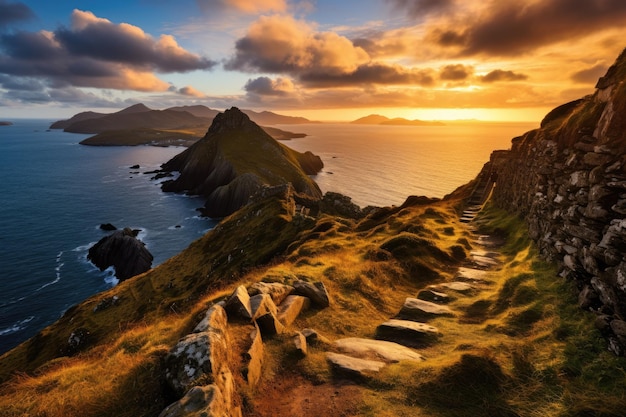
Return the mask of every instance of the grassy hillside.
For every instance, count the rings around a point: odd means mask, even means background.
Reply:
[[[294,354],[291,332],[267,340],[262,382],[256,389],[245,388],[241,375],[235,375],[245,416],[323,416],[332,415],[377,416],[622,416],[626,400],[623,389],[626,383],[625,360],[604,352],[604,345],[590,315],[578,310],[569,283],[556,279],[554,267],[540,261],[522,223],[494,209],[484,210],[477,221],[478,231],[458,221],[464,191],[446,200],[426,204],[417,198],[401,207],[384,208],[359,221],[322,214],[316,219],[295,214],[292,200],[272,198],[238,211],[173,259],[69,310],[62,319],[36,337],[0,358],[0,416],[157,416],[173,399],[164,387],[162,359],[179,338],[194,328],[209,304],[224,298],[238,285],[260,281],[290,282],[297,278],[323,282],[331,295],[330,308],[309,310],[291,326],[291,330],[313,328],[330,340],[346,337],[373,337],[377,325],[395,315],[404,301],[426,287],[450,281],[458,268],[466,263],[476,236],[484,232],[506,238],[499,250],[500,268],[489,272],[489,283],[449,303],[457,316],[433,319],[442,335],[437,343],[419,350],[428,360],[420,363],[399,362],[366,379],[353,381],[332,372],[324,356],[329,346],[312,346],[304,359]],[[89,330],[89,342],[74,351],[68,351],[67,337],[78,328]],[[232,326],[233,337],[248,328]],[[106,306],[102,302],[116,296],[120,301]]]

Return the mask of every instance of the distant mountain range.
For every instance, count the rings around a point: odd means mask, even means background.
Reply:
[[[114,113],[100,113],[91,111],[79,113],[68,119],[55,122],[49,127],[53,129],[62,129],[67,132],[78,133],[96,134],[97,135],[82,142],[86,145],[129,145],[152,144],[161,145],[178,144],[177,137],[184,139],[187,146],[189,140],[196,140],[203,136],[219,111],[202,105],[173,107],[163,110],[154,110],[140,103]],[[260,112],[249,110],[242,110],[254,122],[260,125],[317,123],[302,117],[294,117],[282,115],[266,111]],[[285,140],[293,138],[306,136],[305,134],[289,132],[272,127],[265,130],[277,139]]]
[[[375,114],[369,115],[350,122],[352,124],[380,125],[393,125],[416,126],[444,126],[445,124],[441,122],[437,121],[410,120],[405,118],[395,118],[391,119],[385,116]]]

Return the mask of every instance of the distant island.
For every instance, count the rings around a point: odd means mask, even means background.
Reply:
[[[445,124],[439,121],[425,121],[416,119],[412,120],[404,118],[395,118],[391,119],[385,116],[376,114],[373,114],[360,118],[349,123],[354,124],[377,125],[392,125],[415,126],[444,126]]]
[[[0,121],[0,126],[8,126],[13,125],[13,123],[8,121]]]
[[[76,133],[90,133],[96,135],[79,142],[84,145],[101,146],[132,146],[141,145],[164,146],[189,146],[203,137],[214,118],[220,112],[202,105],[174,107],[163,110],[154,110],[140,103],[111,114],[88,111],[79,113],[68,119],[55,122],[49,127],[53,129],[62,129],[67,132]],[[257,112],[249,110],[243,110],[252,120],[262,125],[316,123],[305,118],[280,115],[272,112]],[[306,133],[296,133],[279,129],[274,127],[262,127],[265,131],[277,140],[286,140],[305,137]]]

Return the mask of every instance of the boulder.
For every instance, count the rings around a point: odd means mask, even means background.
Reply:
[[[309,308],[310,304],[310,299],[306,297],[297,295],[289,295],[283,302],[279,307],[278,314],[278,318],[284,325],[288,326],[294,322],[301,312]]]
[[[283,324],[272,311],[267,313],[257,317],[255,321],[259,328],[262,334],[266,336],[271,336],[281,334],[286,330]]]
[[[145,272],[151,268],[153,257],[142,242],[136,238],[136,232],[129,228],[115,231],[111,234],[103,238],[90,248],[88,252],[87,258],[102,271],[111,266],[115,267],[115,275],[121,281],[141,273]]]
[[[165,359],[166,369],[165,377],[169,385],[177,395],[182,396],[199,381],[211,383],[215,382],[222,365],[228,363],[229,349],[227,341],[226,329],[212,328],[207,331],[200,333],[192,333],[181,339],[168,354]]]
[[[386,365],[385,362],[356,358],[337,353],[327,352],[326,355],[327,360],[335,371],[345,376],[361,378],[367,377],[372,373],[376,373]]]
[[[419,362],[423,361],[424,357],[418,353],[406,347],[396,343],[382,340],[376,340],[360,338],[345,338],[334,341],[334,346],[339,350],[345,353],[365,358],[373,356],[387,362],[412,361]]]
[[[308,345],[315,346],[324,345],[328,345],[332,342],[325,337],[321,335],[315,330],[310,328],[306,328],[300,332],[305,336]]]
[[[193,333],[200,333],[219,329],[220,332],[225,333],[227,326],[227,316],[226,312],[223,307],[224,303],[221,302],[214,305],[207,310],[204,317],[198,325],[194,328]]]
[[[436,327],[421,323],[405,320],[391,319],[378,326],[376,330],[376,338],[380,340],[384,340],[398,343],[405,346],[416,347],[423,347],[432,344],[441,335]]]
[[[300,332],[296,332],[295,337],[294,335],[293,341],[296,352],[299,356],[303,357],[307,355],[307,341],[305,335]]]
[[[329,296],[324,284],[320,282],[311,283],[306,281],[298,280],[293,283],[294,290],[292,294],[303,296],[309,298],[314,305],[319,308],[325,308],[330,305]]]
[[[453,317],[454,313],[447,307],[427,301],[408,297],[405,301],[399,313],[399,317],[409,320],[416,321],[421,321],[443,316],[448,317]]]
[[[164,409],[159,415],[159,417],[205,417],[209,416],[222,417],[231,417],[230,406],[226,402],[220,390],[217,385],[212,384],[205,386],[194,386],[186,393],[184,397]]]
[[[233,292],[226,302],[224,308],[230,317],[231,316],[246,319],[252,319],[252,314],[250,302],[250,297],[246,288],[242,284]]]
[[[278,314],[278,310],[274,302],[269,294],[257,294],[257,295],[250,297],[250,304],[252,320],[255,320],[259,317],[267,314],[271,314],[275,316]]]
[[[264,346],[261,335],[261,331],[256,324],[255,329],[250,333],[251,343],[250,347],[243,356],[244,362],[243,375],[250,387],[256,387],[261,377],[264,352]]]
[[[248,288],[248,292],[251,297],[258,294],[269,294],[276,305],[281,304],[286,297],[293,291],[293,287],[284,284],[273,282],[275,283],[257,282]]]

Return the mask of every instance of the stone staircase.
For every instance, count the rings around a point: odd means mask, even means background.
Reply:
[[[466,265],[459,267],[453,279],[424,288],[414,297],[407,297],[398,314],[378,326],[375,333],[375,339],[359,338],[349,338],[336,340],[332,343],[333,351],[327,352],[327,360],[338,376],[355,376],[366,379],[387,365],[402,360],[420,362],[426,359],[419,351],[438,343],[442,335],[441,330],[429,323],[435,319],[454,321],[460,326],[467,322],[462,311],[456,311],[448,305],[459,298],[475,296],[493,284],[491,277],[500,266],[498,247],[503,243],[498,238],[487,235],[475,235],[473,239],[474,249],[470,252],[470,256]],[[463,213],[465,217],[473,216],[463,223],[472,221],[480,209],[471,207]]]
[[[464,223],[468,223],[472,221],[480,210],[489,197],[495,185],[496,179],[495,173],[490,169],[484,169],[478,177],[478,181],[468,201],[467,205],[460,218],[460,221]]]

